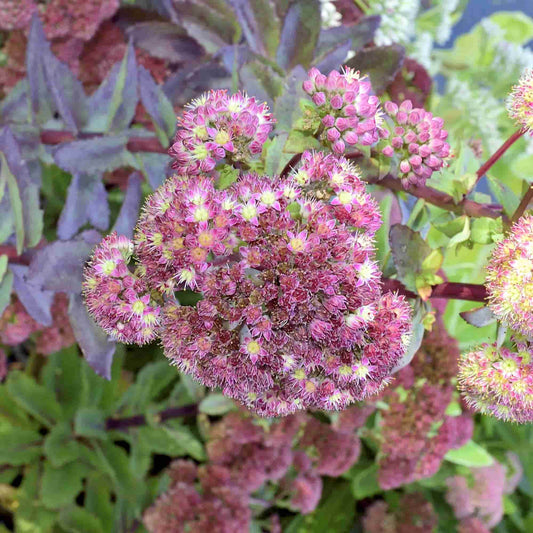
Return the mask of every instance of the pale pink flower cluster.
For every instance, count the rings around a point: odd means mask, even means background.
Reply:
[[[506,471],[503,465],[495,461],[491,466],[476,468],[471,468],[467,476],[457,475],[447,479],[447,488],[446,499],[452,507],[457,518],[464,519],[474,516],[480,519],[487,528],[492,528],[500,522],[503,516],[503,499],[506,480]]]
[[[526,336],[533,337],[533,216],[527,215],[522,217],[515,223],[507,237],[497,244],[486,270],[486,284],[490,307],[500,321]]]
[[[438,523],[438,517],[431,503],[425,499],[424,494],[416,493],[403,494],[400,498],[397,506],[393,508],[386,502],[382,500],[378,500],[368,507],[363,518],[363,529],[364,533],[429,533],[434,531]]]
[[[383,400],[389,408],[382,411],[380,424],[382,443],[380,448],[379,471],[378,479],[381,487],[387,490],[432,476],[439,470],[445,455],[449,450],[464,445],[473,435],[473,421],[471,416],[464,414],[456,417],[448,416],[446,412],[455,391],[454,379],[456,375],[459,352],[457,343],[446,331],[442,319],[438,318],[431,332],[427,333],[411,364],[397,373],[396,388],[391,387],[384,392]]]
[[[507,100],[507,107],[510,117],[525,130],[530,132],[533,136],[533,69],[527,68],[523,73],[517,85],[513,86],[512,91]]]
[[[461,355],[458,374],[459,388],[469,406],[483,414],[491,415],[504,420],[509,420],[521,423],[533,421],[533,383],[531,378],[533,374],[532,351],[528,343],[519,343],[516,352],[507,348],[484,344],[467,353]]]
[[[143,517],[144,525],[150,533],[232,533],[249,531],[251,521],[251,513],[248,503],[248,494],[232,483],[229,469],[214,465],[198,466],[191,461],[177,460],[170,465],[168,473],[171,479],[170,488],[161,495],[151,507],[146,510]]]
[[[399,106],[390,100],[384,104],[384,109],[387,119],[383,121],[380,130],[380,135],[383,140],[380,144],[381,153],[387,157],[397,159],[398,171],[398,176],[404,186],[415,185],[424,185],[433,173],[442,169],[450,153],[450,146],[446,141],[448,133],[443,127],[444,123],[442,118],[434,117],[432,113],[420,108],[414,108],[411,100],[406,100]]]
[[[18,29],[22,29],[28,26],[33,14],[37,11],[37,3],[33,0],[0,0],[0,29],[10,31]]]
[[[378,140],[378,127],[380,123],[379,98],[373,94],[371,82],[367,75],[361,76],[359,72],[347,67],[343,72],[333,70],[326,76],[314,67],[308,73],[308,78],[303,84],[303,89],[311,98],[316,107],[316,113],[322,132],[320,138],[324,145],[329,147],[337,154],[343,154],[348,146],[369,146],[375,144]]]
[[[83,285],[85,300],[88,310],[103,330],[116,340],[120,342],[142,344],[152,341],[156,338],[158,329],[160,309],[158,305],[153,301],[145,279],[129,269],[128,265],[132,257],[134,243],[125,237],[112,233],[103,239],[95,250],[91,259],[85,270],[85,279]]]
[[[169,154],[176,159],[173,166],[178,173],[191,175],[211,172],[218,162],[225,160],[229,162],[248,162],[261,152],[275,121],[266,104],[257,102],[254,97],[249,97],[240,92],[230,95],[226,90],[216,90],[205,94],[189,104],[183,116],[178,119],[178,130]]]

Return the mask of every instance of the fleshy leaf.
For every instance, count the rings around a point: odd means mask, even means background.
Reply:
[[[18,265],[12,264],[10,268],[14,276],[13,288],[18,298],[32,318],[44,326],[51,327],[53,320],[51,314],[51,307],[54,297],[54,292],[48,290],[44,290],[25,279],[30,267],[23,265]]]
[[[95,322],[89,315],[82,298],[80,294],[72,294],[70,297],[68,313],[74,334],[85,358],[89,364],[97,374],[107,379],[111,379],[111,368],[113,356],[115,349],[115,344]]]
[[[139,162],[139,166],[149,184],[153,190],[160,186],[166,178],[166,172],[171,160],[169,156],[158,153],[144,153],[136,154]]]
[[[445,456],[445,459],[455,464],[470,467],[480,467],[489,466],[494,463],[494,458],[482,447],[470,439],[465,445],[457,449],[453,449],[448,451]]]
[[[133,236],[133,230],[137,221],[140,206],[142,198],[142,191],[141,186],[142,182],[142,178],[139,172],[134,172],[129,177],[127,190],[118,216],[112,231],[116,231],[120,235],[124,235],[130,238]]]
[[[86,130],[97,132],[120,132],[128,128],[134,116],[139,97],[137,83],[137,67],[133,45],[130,43],[122,61],[114,65],[108,75],[89,100],[89,106],[92,111]]]
[[[476,327],[483,327],[492,324],[496,322],[496,318],[490,308],[485,306],[483,306],[472,310],[460,313],[460,316],[468,323]]]
[[[148,70],[141,66],[138,71],[140,96],[143,106],[151,117],[155,127],[158,138],[163,146],[168,146],[170,139],[174,133],[176,120],[174,110],[172,105],[160,87],[154,80]]]
[[[285,17],[276,55],[276,60],[279,66],[287,70],[291,69],[297,65],[308,67],[312,60],[319,35],[321,25],[320,4],[319,0],[297,0],[290,5]]]
[[[80,140],[62,144],[54,152],[54,160],[59,167],[73,174],[79,173],[82,168],[85,173],[97,173],[114,170],[114,169],[125,166],[136,166],[135,158],[126,149],[127,141],[127,137],[123,135],[99,137],[90,139]]]
[[[70,184],[68,191],[65,205],[58,220],[57,233],[58,237],[63,240],[67,240],[73,237],[81,227],[88,223],[101,230],[107,229],[109,225],[109,217],[110,213],[107,197],[107,193],[103,184],[101,175],[97,175],[81,173],[75,173]]]
[[[262,0],[229,0],[229,3],[232,7],[248,44],[254,52],[263,56],[268,56],[273,57],[278,43],[281,39],[280,34],[279,20],[276,14],[273,2]]]
[[[83,267],[85,262],[95,245],[102,239],[98,232],[90,230],[82,233],[76,239],[68,241],[55,241],[37,251],[33,257],[30,264],[27,278],[30,283],[46,290],[80,294],[83,275]]]
[[[423,271],[422,264],[425,258],[431,254],[431,249],[418,232],[414,231],[407,226],[399,224],[391,226],[389,234],[389,241],[393,259],[398,275],[398,279],[409,289],[416,292],[416,279]]]
[[[12,272],[8,271],[0,282],[0,315],[3,313],[10,302],[14,276]]]
[[[399,45],[395,44],[389,46],[377,47],[361,50],[356,52],[355,56],[346,63],[347,66],[355,69],[361,71],[361,74],[368,74],[371,80],[373,89],[377,94],[382,94],[393,80],[401,68],[405,57],[405,49]]]
[[[69,129],[75,132],[82,128],[86,121],[88,113],[87,101],[82,84],[75,78],[68,66],[55,57],[45,36],[42,24],[39,18],[36,14],[32,20],[26,54],[26,64],[30,89],[30,96],[33,113],[39,123],[43,123],[52,118],[54,111],[57,111]]]

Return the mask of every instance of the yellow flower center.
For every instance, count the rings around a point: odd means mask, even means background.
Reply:
[[[249,342],[248,343],[246,348],[248,353],[252,355],[258,355],[261,349],[260,345],[257,341],[253,340]]]
[[[215,142],[220,145],[223,145],[229,142],[230,138],[227,132],[223,131],[219,131],[215,137]]]

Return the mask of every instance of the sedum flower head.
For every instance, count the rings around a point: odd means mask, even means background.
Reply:
[[[235,162],[248,161],[261,152],[275,121],[266,104],[262,104],[240,92],[231,95],[224,89],[210,92],[191,102],[182,116],[178,120],[178,129],[169,153],[175,158],[173,166],[179,173],[189,175],[212,172],[218,162],[227,158]]]
[[[459,519],[466,519],[473,516],[477,516],[488,529],[497,525],[503,517],[503,499],[506,480],[506,472],[503,465],[496,461],[490,466],[472,469],[465,476],[457,475],[450,478],[446,481],[447,487],[446,499],[453,509],[455,516]]]
[[[531,349],[527,346],[522,346],[520,350],[516,352],[504,347],[499,348],[495,345],[483,344],[472,351],[461,355],[459,367],[459,388],[469,406],[484,414],[492,415],[500,419],[521,422],[527,422],[533,420],[533,386],[531,378],[533,374]]]
[[[513,87],[512,91],[507,100],[507,106],[510,117],[523,128],[533,134],[533,69],[526,68],[521,77],[518,84]]]
[[[294,179],[300,186],[307,197],[329,202],[332,207],[336,219],[355,229],[364,229],[366,235],[372,236],[381,226],[381,217],[376,203],[367,192],[357,167],[344,158],[322,152],[316,152],[304,151],[299,168],[293,172]]]
[[[446,141],[448,133],[443,127],[443,118],[434,117],[432,113],[420,108],[414,108],[411,100],[405,100],[400,106],[390,101],[386,102],[384,106],[385,113],[388,118],[380,129],[380,134],[383,139],[380,145],[382,154],[388,157],[394,157],[398,159],[398,176],[405,188],[410,185],[424,185],[434,172],[441,170],[450,154],[450,146]]]
[[[248,531],[251,524],[251,512],[249,508],[247,494],[232,483],[229,470],[223,467],[212,465],[198,467],[191,461],[177,460],[169,466],[170,488],[158,498],[154,504],[146,510],[143,517],[144,525],[150,533],[204,533],[208,531],[215,533],[233,533],[239,531]]]
[[[9,31],[26,28],[29,24],[32,16],[37,10],[37,3],[33,0],[0,0],[0,29]]]
[[[533,336],[533,216],[524,216],[513,226],[508,236],[497,245],[489,262],[487,269],[486,284],[491,308],[495,315],[505,324],[527,336]]]
[[[346,152],[346,146],[369,146],[378,141],[378,126],[380,122],[379,98],[372,93],[372,85],[367,75],[361,76],[359,72],[346,67],[344,72],[332,71],[326,76],[314,67],[308,73],[308,78],[303,84],[303,89],[311,98],[315,105],[316,118],[321,122],[322,133],[320,139],[324,145],[330,147],[337,155]]]
[[[159,307],[152,299],[145,279],[137,273],[130,271],[128,267],[133,251],[133,243],[125,237],[112,233],[103,239],[94,251],[91,259],[85,270],[83,286],[85,301],[90,313],[100,327],[113,338],[120,342],[142,344],[152,341],[156,338],[159,321]]]
[[[415,33],[415,20],[420,8],[420,0],[373,0],[369,14],[380,15],[381,19],[380,25],[376,33],[374,40],[377,45],[390,45],[394,43],[407,44]]]
[[[364,533],[430,533],[435,531],[438,523],[438,517],[431,503],[425,499],[424,495],[420,493],[406,493],[401,496],[397,506],[393,508],[386,502],[382,500],[377,500],[368,507],[363,518],[363,529]]]
[[[166,355],[183,371],[192,375],[206,386],[222,388],[223,392],[263,416],[285,415],[300,409],[341,409],[378,391],[387,383],[391,371],[404,352],[406,335],[410,330],[410,309],[404,299],[391,293],[382,294],[378,267],[375,261],[372,238],[365,238],[365,228],[372,235],[374,219],[359,221],[360,234],[336,219],[334,205],[304,198],[300,187],[291,179],[266,181],[250,173],[244,176],[226,192],[217,191],[224,204],[232,207],[232,228],[237,240],[234,253],[225,260],[211,262],[198,282],[198,289],[204,298],[194,307],[184,307],[168,302],[164,309],[161,336]]]

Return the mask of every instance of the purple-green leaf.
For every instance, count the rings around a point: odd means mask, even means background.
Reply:
[[[140,162],[141,169],[146,179],[153,190],[154,190],[161,185],[167,176],[167,171],[171,158],[165,154],[153,153],[141,153],[136,155]]]
[[[68,143],[64,143],[54,150],[54,160],[59,167],[73,174],[77,173],[81,170],[86,173],[99,173],[113,170],[120,167],[127,166],[136,166],[135,158],[126,150],[127,138],[125,135],[97,137],[90,139],[79,140]]]
[[[26,56],[26,64],[30,89],[30,96],[33,113],[39,123],[43,123],[52,118],[54,111],[58,112],[69,130],[76,132],[84,126],[88,115],[87,100],[82,84],[77,80],[68,66],[55,57],[45,36],[42,23],[36,14],[32,20],[28,41]]]
[[[63,240],[67,240],[73,237],[81,227],[88,223],[98,229],[103,230],[107,229],[109,225],[109,219],[110,213],[106,190],[102,181],[102,176],[98,174],[75,173],[70,184],[68,191],[65,205],[58,220],[57,231],[58,237]]]
[[[141,66],[138,68],[139,88],[141,101],[144,107],[152,119],[158,138],[163,146],[168,146],[170,138],[174,135],[176,119],[173,107],[161,88],[154,80],[148,70]]]
[[[301,65],[307,68],[311,64],[319,36],[321,24],[320,3],[318,0],[297,0],[290,5],[283,22],[283,26],[276,55],[276,60],[279,66],[287,70],[294,68],[297,65]]]
[[[130,175],[126,192],[121,208],[113,229],[115,231],[120,235],[124,235],[130,238],[133,236],[133,230],[137,221],[142,197],[142,191],[141,187],[142,181],[142,177],[139,172],[135,172]]]
[[[492,324],[496,322],[496,317],[493,313],[489,307],[483,306],[478,308],[460,313],[460,316],[468,323],[474,326],[480,328]]]
[[[70,294],[68,313],[73,332],[85,358],[89,364],[97,374],[107,379],[111,379],[111,367],[116,345],[94,321],[89,315],[82,298],[81,294]]]
[[[81,292],[84,264],[95,246],[101,239],[100,234],[94,230],[89,230],[80,234],[76,239],[68,241],[56,241],[37,251],[31,260],[27,277],[28,281],[41,289],[60,292],[64,292],[77,294]]]
[[[89,106],[92,112],[87,126],[88,130],[96,132],[121,132],[129,126],[135,114],[137,104],[139,100],[137,77],[137,67],[134,48],[131,41],[122,61],[114,65],[105,79],[89,100]]]
[[[51,314],[51,308],[54,298],[54,292],[42,289],[38,286],[28,281],[27,276],[30,267],[23,265],[18,265],[12,264],[10,268],[14,275],[13,288],[18,298],[32,318],[44,326],[51,326],[53,321]]]
[[[373,89],[377,94],[382,94],[388,87],[402,67],[405,56],[405,49],[399,45],[395,44],[389,46],[377,47],[361,50],[356,53],[346,64],[353,69],[361,71],[362,74],[368,74],[371,80]]]

